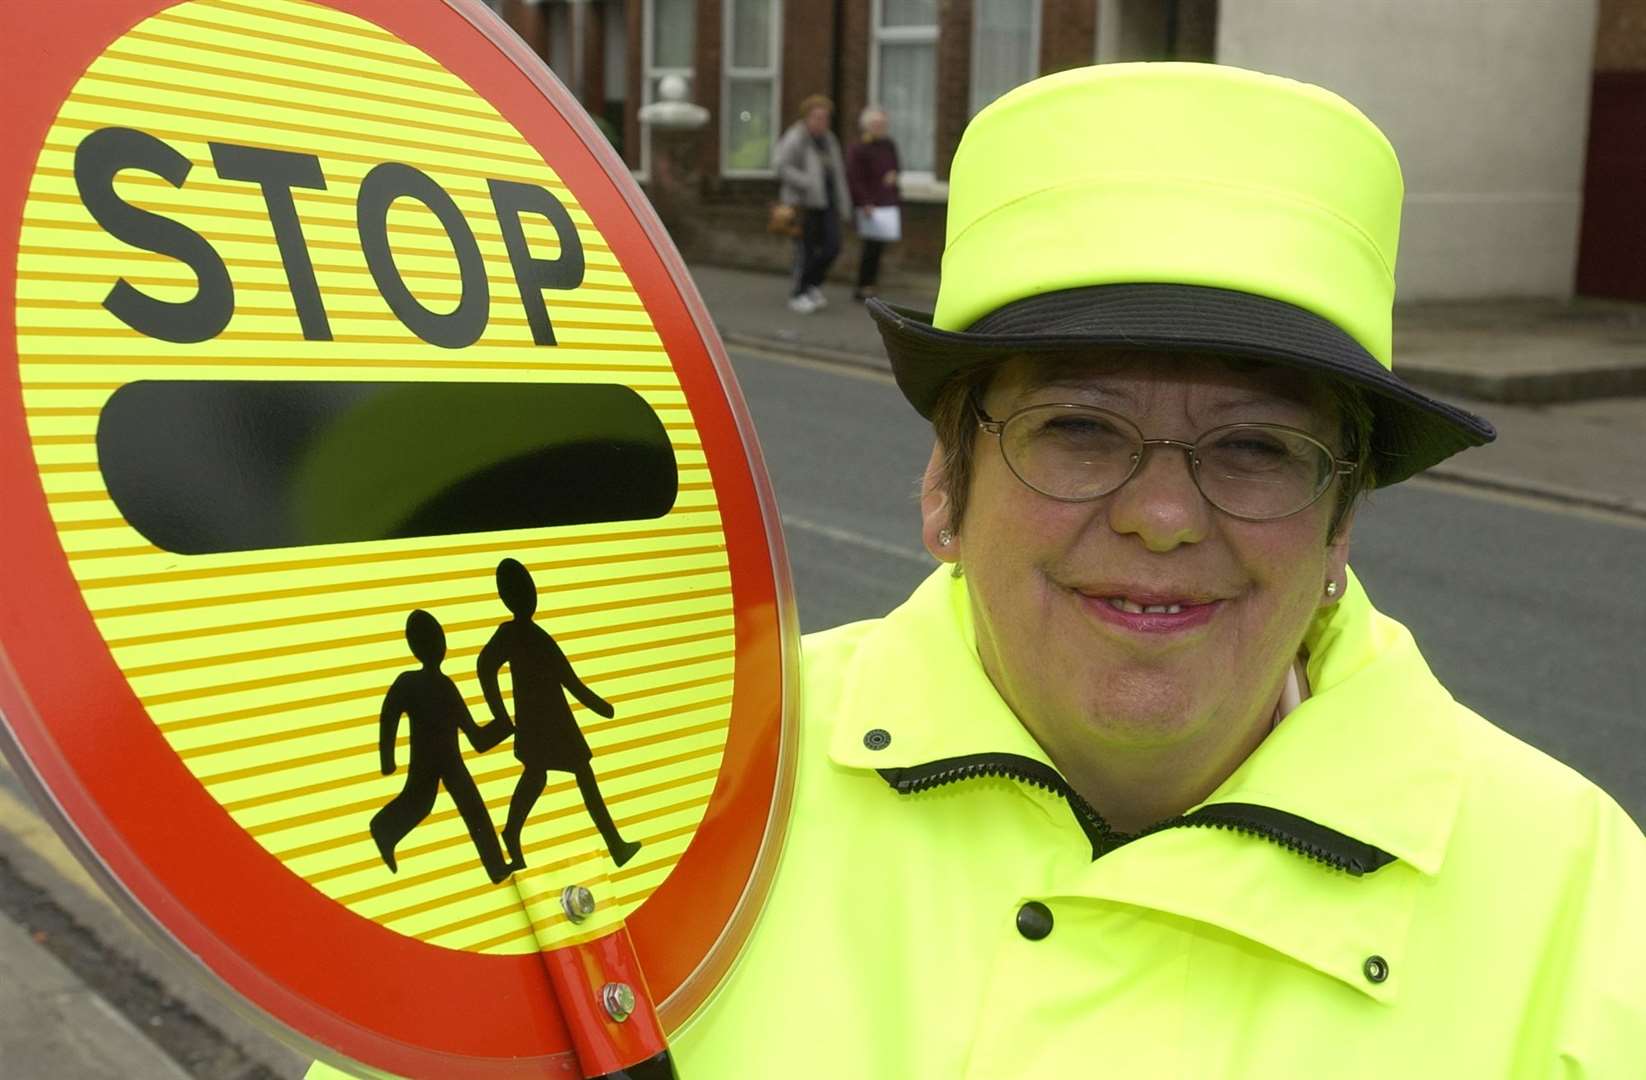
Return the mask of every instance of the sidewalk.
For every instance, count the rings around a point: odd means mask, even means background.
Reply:
[[[1429,303],[1396,307],[1394,343],[1395,370],[1408,380],[1493,421],[1500,438],[1490,446],[1468,452],[1431,471],[1434,479],[1486,487],[1646,518],[1646,305],[1581,299],[1569,305],[1552,301]],[[779,275],[698,265],[690,271],[728,346],[769,349],[890,372],[877,332],[846,286],[827,282],[828,308],[803,316],[786,309],[787,279]],[[936,282],[906,278],[882,290],[887,301],[931,311]]]
[[[59,840],[4,759],[0,757],[0,1078],[21,1080],[300,1080],[310,1060],[232,1004],[179,958],[130,921]]]

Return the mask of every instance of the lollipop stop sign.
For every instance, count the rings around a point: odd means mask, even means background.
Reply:
[[[478,1],[114,0],[85,9],[43,4],[8,13],[0,61],[13,109],[0,156],[0,471],[9,519],[0,536],[0,742],[76,851],[130,910],[293,1039],[347,1068],[408,1077],[671,1076],[667,1042],[729,968],[765,893],[788,805],[793,610],[770,491],[725,357],[679,259],[619,160],[536,58]]]

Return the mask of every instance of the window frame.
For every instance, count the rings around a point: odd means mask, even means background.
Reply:
[[[984,0],[974,0],[971,35],[970,68],[968,79],[968,118],[974,116],[995,99],[977,105],[977,94],[979,83],[979,52],[978,43],[983,21],[978,17],[978,9]],[[1028,41],[1029,79],[1024,81],[1030,81],[1039,76],[1044,0],[1030,0],[1031,15]],[[1009,88],[997,96],[1002,96],[1014,88]]]
[[[639,108],[655,102],[654,84],[663,77],[672,74],[685,78],[688,88],[688,100],[692,99],[697,73],[694,67],[654,67],[655,11],[657,0],[642,0],[641,62],[641,97]],[[641,120],[638,125],[640,146],[637,158],[640,166],[632,173],[638,180],[649,181],[651,173],[651,130],[649,125]],[[696,56],[696,0],[692,0],[693,17],[693,32],[692,53]]]
[[[720,88],[719,175],[729,178],[771,178],[777,175],[768,155],[767,165],[761,168],[732,168],[729,164],[731,124],[731,85],[734,80],[749,82],[759,79],[767,80],[771,105],[772,132],[771,147],[774,151],[785,125],[781,109],[781,86],[784,0],[764,0],[771,8],[769,51],[769,65],[765,68],[734,68],[734,24],[738,0],[722,0],[721,50],[722,58]],[[648,6],[655,0],[647,0]]]
[[[940,34],[940,21],[935,21],[928,26],[902,27],[882,27],[881,22],[883,11],[883,0],[871,0],[869,55],[869,102],[883,106],[884,100],[880,83],[880,48],[882,44],[929,44],[933,50],[934,70],[938,57],[938,46]],[[937,95],[934,85],[932,126],[933,132],[933,168],[925,170],[905,170],[900,173],[899,187],[906,182],[921,189],[938,187],[935,169],[936,160]],[[855,128],[856,117],[850,119]]]

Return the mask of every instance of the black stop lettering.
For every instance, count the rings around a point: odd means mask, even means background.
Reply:
[[[585,270],[584,254],[576,228],[563,204],[550,192],[539,186],[489,178],[488,185],[523,306],[536,344],[555,346],[556,340],[542,294],[543,289],[570,290],[582,284]],[[561,249],[556,259],[542,259],[531,255],[520,219],[522,213],[536,213],[546,218],[554,228]]]
[[[459,349],[474,343],[484,332],[489,314],[489,294],[484,265],[477,241],[450,195],[425,173],[403,163],[389,162],[374,167],[363,180],[357,198],[357,227],[365,260],[381,295],[404,325],[424,341],[444,348]],[[455,251],[461,278],[461,295],[456,309],[444,315],[427,309],[414,297],[401,278],[388,242],[386,217],[393,202],[402,196],[419,200],[436,215]]]
[[[291,191],[295,187],[324,190],[326,185],[318,159],[315,155],[213,142],[209,144],[217,174],[221,179],[259,183],[281,258],[305,340],[333,340]]]
[[[234,289],[222,258],[202,236],[178,222],[125,202],[114,192],[114,178],[122,169],[137,168],[159,175],[174,187],[181,188],[193,166],[182,154],[158,138],[133,129],[113,127],[91,132],[75,149],[74,174],[79,196],[96,222],[111,235],[129,245],[177,259],[193,270],[199,284],[195,297],[185,301],[165,301],[144,294],[120,277],[102,302],[104,307],[129,327],[146,336],[175,343],[197,343],[213,338],[226,327],[234,311]]]

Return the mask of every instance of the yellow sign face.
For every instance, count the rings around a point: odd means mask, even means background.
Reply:
[[[92,63],[61,108],[33,174],[20,240],[17,344],[28,429],[56,528],[85,601],[123,674],[184,766],[262,849],[336,903],[396,933],[456,951],[522,953],[596,936],[625,917],[668,877],[705,812],[725,745],[734,681],[733,604],[720,513],[690,408],[645,306],[573,191],[499,112],[421,50],[352,15],[291,0],[190,0],[140,22]],[[677,467],[677,495],[661,517],[529,529],[187,554],[154,546],[112,499],[99,452],[99,421],[117,390],[146,381],[553,384],[627,387],[657,416]],[[618,831],[641,847],[619,869],[573,773],[552,764],[519,838],[525,866],[498,884],[488,878],[447,779],[426,817],[411,816],[390,871],[372,822],[407,787],[410,721],[395,716],[394,775],[382,774],[380,737],[392,686],[421,662],[408,650],[407,615],[423,609],[445,630],[444,672],[480,725],[489,723],[479,656],[512,615],[497,585],[500,561],[520,561],[536,586],[535,621],[611,717],[572,701],[600,792]],[[492,823],[503,824],[529,770],[517,742],[461,754]],[[547,281],[554,348],[545,348],[520,269],[552,274],[572,243],[545,214],[507,200],[545,190],[571,223],[583,257],[581,278]],[[530,919],[522,898],[541,905],[572,880],[593,886],[601,902],[591,920]],[[233,289],[228,307],[208,304],[214,253]],[[521,681],[505,667],[500,689],[512,716]],[[291,256],[294,236],[312,266],[312,289]],[[374,238],[390,252],[388,269],[364,250]],[[481,261],[464,265],[467,231]],[[510,251],[512,226],[532,258]]]

